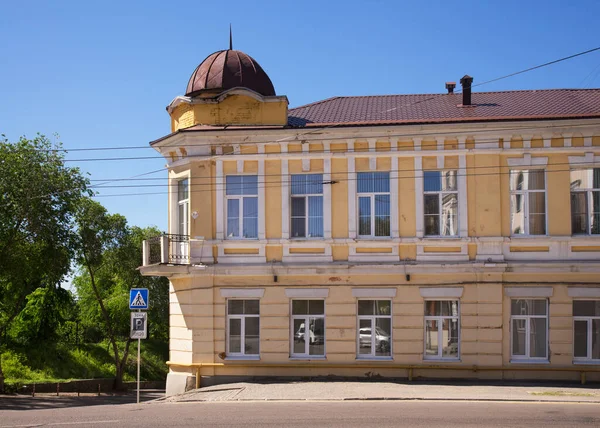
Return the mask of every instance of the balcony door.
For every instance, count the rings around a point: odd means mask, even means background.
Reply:
[[[181,262],[187,259],[189,254],[189,241],[188,236],[190,232],[189,223],[189,183],[188,179],[178,181],[177,186],[177,193],[178,197],[177,206],[177,230],[175,231],[176,237],[172,237],[172,247],[176,261]]]

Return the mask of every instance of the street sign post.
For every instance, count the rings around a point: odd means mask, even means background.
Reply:
[[[147,313],[140,311],[149,309],[149,291],[145,288],[135,288],[130,290],[129,303],[129,307],[133,310],[137,309],[139,312],[131,312],[131,321],[130,338],[138,340],[137,355],[137,402],[139,405],[140,385],[140,361],[141,357],[140,353],[141,343],[141,339],[147,339]]]

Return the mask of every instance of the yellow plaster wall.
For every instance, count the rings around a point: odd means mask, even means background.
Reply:
[[[414,161],[412,158],[399,158],[398,163],[398,197],[399,231],[401,237],[412,237],[416,235],[416,209],[415,192],[414,188],[415,184]]]
[[[287,103],[284,99],[273,102],[264,102],[245,95],[231,95],[219,102],[200,104],[182,104],[175,108],[171,114],[171,120],[172,131],[185,128],[199,124],[208,125],[287,125]]]
[[[333,181],[337,181],[337,183],[332,185],[331,197],[332,219],[332,238],[344,238],[348,236],[348,185],[354,185],[347,180],[347,160],[343,158],[333,158],[331,161],[331,176]],[[334,257],[344,257],[339,248],[334,247]],[[347,248],[345,257],[347,261]],[[335,259],[339,261],[344,259]]]
[[[498,155],[475,155],[474,170],[468,172],[476,174],[474,182],[475,188],[475,195],[474,200],[468,201],[469,205],[474,204],[475,229],[474,236],[484,237],[489,236],[500,236],[502,222],[501,211],[499,210],[500,200],[502,196],[500,181],[503,176],[499,175],[500,169],[500,160]]]
[[[265,160],[265,172],[266,176],[264,177],[265,185],[265,209],[266,239],[274,239],[281,238],[282,230],[282,219],[281,210],[282,202],[281,179],[287,180],[287,177],[283,178],[280,177],[281,171],[281,161],[277,160]]]
[[[567,154],[553,154],[548,157],[548,163],[546,175],[548,232],[550,235],[563,236],[571,236],[570,190],[570,174],[568,166],[569,160]]]
[[[207,239],[212,239],[213,233],[212,213],[214,208],[211,189],[212,181],[212,172],[211,161],[196,161],[191,164],[190,197],[190,212],[198,211],[198,219],[193,219],[190,215],[190,236],[203,236]]]

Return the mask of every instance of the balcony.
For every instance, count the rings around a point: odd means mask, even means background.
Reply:
[[[204,240],[200,238],[190,239],[190,235],[168,234],[165,233],[143,241],[143,264],[140,269],[143,275],[167,275],[171,273],[178,273],[188,271],[190,267],[197,269],[203,269],[204,265],[201,263],[200,258],[194,259],[192,255],[192,247],[198,247],[201,256],[204,245]]]

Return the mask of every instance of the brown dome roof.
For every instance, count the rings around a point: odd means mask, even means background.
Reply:
[[[240,51],[234,50],[222,50],[209,55],[195,70],[189,80],[186,91],[186,96],[195,96],[203,92],[214,91],[220,92],[237,87],[243,87],[254,91],[264,96],[275,96],[275,91],[271,80],[258,63],[250,56]]]

